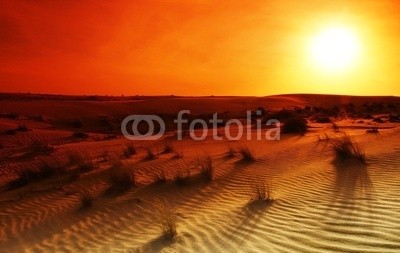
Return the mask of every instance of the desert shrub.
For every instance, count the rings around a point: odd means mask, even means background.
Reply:
[[[262,201],[271,202],[273,201],[272,192],[270,186],[270,185],[260,181],[254,184],[251,189],[252,190],[251,193],[250,200],[253,201]]]
[[[323,136],[318,136],[318,141],[323,142],[329,141],[328,142],[332,139],[331,138],[327,133],[323,133]]]
[[[146,153],[145,159],[148,160],[153,160],[157,158],[156,154],[155,154],[151,148],[152,147],[144,147],[144,149]]]
[[[374,128],[367,129],[366,132],[369,133],[375,134],[379,134],[379,129],[376,127],[372,127]]]
[[[174,148],[171,142],[165,142],[164,144],[162,153],[170,153],[174,151]]]
[[[65,164],[58,159],[54,158],[43,159],[39,160],[38,169],[38,173],[39,178],[45,178],[53,175],[62,173],[66,171]]]
[[[135,176],[134,172],[129,171],[129,170],[126,165],[123,164],[119,161],[113,161],[112,164],[111,168],[109,170],[109,175],[108,179],[109,187],[107,191],[107,193],[115,193],[117,194],[122,193],[132,188],[136,185]]]
[[[162,230],[162,234],[165,239],[172,240],[177,236],[177,217],[171,207],[166,203],[159,201],[157,204],[156,208],[156,212],[157,220]]]
[[[205,155],[205,156],[197,160],[197,164],[200,170],[200,175],[203,180],[208,181],[206,182],[212,181],[214,174],[214,170],[211,158],[207,155]]]
[[[75,128],[81,128],[83,125],[80,119],[76,118],[77,119],[72,120],[72,127]]]
[[[74,133],[73,131],[72,137],[78,139],[86,139],[90,136],[88,134],[80,131],[75,131]]]
[[[331,146],[334,154],[337,161],[356,160],[362,163],[366,163],[366,158],[364,153],[360,148],[358,144],[353,140],[351,138],[349,135],[345,134],[345,136],[338,138],[332,139],[331,142]]]
[[[335,132],[339,132],[340,129],[338,125],[334,122],[332,122],[332,128]]]
[[[32,116],[31,119],[38,122],[45,122],[45,117],[42,115],[35,115],[37,116]]]
[[[363,118],[366,119],[374,119],[374,117],[370,114],[366,114],[366,116],[365,114]]]
[[[9,182],[6,188],[9,190],[21,187],[28,184],[32,182],[39,181],[50,177],[57,174],[61,173],[65,171],[65,169],[61,163],[57,160],[40,160],[38,165],[33,168],[32,167],[28,168],[23,168],[17,172],[17,177],[14,181]]]
[[[80,153],[77,151],[72,151],[67,154],[68,158],[68,164],[71,166],[75,166],[78,171],[82,173],[86,172],[91,171],[96,167],[91,157],[88,155]]]
[[[19,124],[16,129],[16,131],[23,132],[27,132],[29,130],[26,124]]]
[[[241,160],[245,162],[254,162],[256,159],[253,152],[249,147],[245,146],[240,146],[238,149],[239,154],[241,154],[242,158]]]
[[[174,153],[175,153],[172,158],[175,159],[179,159],[183,158],[183,152],[179,151],[175,151]]]
[[[16,135],[17,134],[16,130],[12,129],[9,129],[5,131],[5,134],[8,135]]]
[[[374,117],[373,122],[380,123],[384,123],[384,120],[383,120],[379,117],[376,118],[375,119]]]
[[[389,122],[393,123],[398,122],[400,122],[400,116],[391,114],[389,117]]]
[[[186,185],[190,183],[190,179],[191,174],[189,169],[179,169],[176,174],[174,178],[173,179],[174,184],[181,186]]]
[[[16,113],[9,113],[5,112],[7,113],[2,113],[0,116],[0,117],[10,119],[15,119],[19,117],[20,115]]]
[[[307,121],[303,118],[300,116],[293,116],[283,120],[282,134],[283,133],[291,133],[304,134],[307,132],[308,128]]]
[[[129,146],[128,144],[123,152],[123,154],[125,158],[129,158],[137,153],[136,150],[135,146],[130,144]]]
[[[167,181],[167,179],[164,171],[160,171],[153,174],[153,184],[165,184]]]
[[[226,153],[226,157],[234,157],[236,153],[236,150],[232,147],[228,147],[228,149]]]
[[[332,122],[330,118],[326,116],[317,116],[319,117],[315,117],[315,122],[318,123],[330,123]]]
[[[44,141],[40,140],[34,140],[33,143],[32,141],[28,147],[30,153],[39,154],[48,154],[54,151],[54,147],[52,146],[48,143]]]
[[[93,202],[95,198],[90,192],[81,192],[79,196],[80,200],[79,210],[85,210],[91,208],[93,204]]]

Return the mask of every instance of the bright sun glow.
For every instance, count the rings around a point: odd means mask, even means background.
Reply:
[[[310,50],[312,58],[315,64],[319,67],[323,68],[324,70],[336,72],[345,70],[352,66],[355,62],[359,53],[360,47],[358,40],[355,34],[352,30],[346,28],[340,27],[334,27],[327,29],[316,35],[316,36],[312,42]]]

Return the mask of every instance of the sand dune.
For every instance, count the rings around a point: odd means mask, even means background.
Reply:
[[[130,142],[122,138],[94,141],[90,139],[76,142],[59,142],[50,157],[67,163],[69,153],[75,150],[90,157],[97,166],[92,170],[82,173],[79,178],[71,181],[62,174],[8,191],[3,190],[0,197],[0,252],[398,252],[400,248],[400,205],[398,201],[400,173],[400,131],[392,125],[380,129],[379,134],[368,134],[362,126],[344,130],[366,150],[367,164],[338,164],[333,161],[332,151],[326,142],[317,139],[325,133],[332,136],[342,135],[329,128],[315,123],[313,128],[305,136],[283,135],[281,141],[227,141],[215,141],[208,137],[205,141],[197,142],[187,138],[182,141],[172,141],[174,151],[162,153],[165,141],[161,140],[154,143],[136,142],[137,153],[125,159],[122,154]],[[112,160],[107,155],[121,159],[135,175],[138,185],[125,192],[111,195],[106,193],[109,186],[107,175]],[[1,149],[2,155],[0,169],[2,184],[16,179],[15,172],[40,161],[40,156],[24,160],[20,157],[12,158],[15,153],[22,152],[18,147]],[[168,240],[162,234],[157,209],[160,202],[166,202],[176,218],[178,235],[174,240]],[[213,180],[207,183],[197,176],[200,172],[195,162],[206,154],[211,157],[214,168]],[[274,202],[251,201],[254,186],[259,182],[267,182],[272,191]],[[229,147],[237,148],[245,145],[253,150],[256,158],[255,162],[243,162],[239,154],[231,156],[227,154]],[[92,207],[80,211],[82,192],[90,192],[94,199]],[[186,184],[173,183],[178,171],[190,170],[191,177]],[[48,130],[50,139],[64,138],[62,131],[55,129],[36,129],[26,135]],[[154,184],[154,175],[162,172],[166,175],[167,183]],[[158,156],[154,159],[146,159],[145,146],[149,146]],[[182,157],[175,157],[175,152],[182,153]]]

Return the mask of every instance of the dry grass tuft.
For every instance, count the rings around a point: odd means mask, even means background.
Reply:
[[[129,158],[137,153],[135,146],[131,144],[128,144],[123,152],[124,157],[128,159]]]
[[[26,124],[19,124],[16,129],[16,131],[22,132],[26,132],[29,131],[29,130]]]
[[[55,149],[55,148],[46,142],[41,140],[35,140],[29,145],[28,150],[29,148],[29,153],[37,155],[36,154],[46,155],[52,153]]]
[[[153,184],[163,184],[167,183],[167,178],[164,171],[160,170],[162,171],[157,172],[153,174]]]
[[[144,149],[146,153],[145,160],[153,160],[157,158],[156,154],[153,151],[151,147],[144,147]]]
[[[237,152],[233,147],[228,147],[228,150],[226,154],[226,157],[235,157],[235,156]]]
[[[332,149],[335,156],[335,160],[341,162],[349,160],[354,160],[358,161],[362,163],[366,163],[366,158],[365,154],[361,149],[357,143],[353,140],[351,138],[347,133],[343,137],[339,138],[332,139],[330,143]]]
[[[173,181],[176,185],[181,186],[189,184],[191,179],[191,174],[189,169],[179,169],[177,172],[177,173],[173,179]]]
[[[39,181],[61,173],[65,172],[65,168],[58,159],[41,159],[35,168],[22,168],[18,173],[18,177],[7,185],[7,189],[10,190],[26,185],[32,182]]]
[[[89,155],[85,155],[76,151],[72,151],[68,153],[67,152],[68,161],[68,165],[73,166],[75,166],[78,171],[82,173],[91,171],[95,168],[96,168],[95,164],[94,164],[92,159]]]
[[[197,166],[198,166],[200,170],[200,174],[201,178],[208,182],[212,181],[213,180],[214,172],[213,164],[210,156],[209,155],[205,155],[204,157],[198,159],[197,162]]]
[[[79,210],[86,210],[93,206],[93,202],[95,198],[90,192],[81,192],[79,198],[80,196],[80,203],[78,211]]]
[[[114,160],[112,163],[111,167],[109,170],[109,175],[108,179],[109,187],[107,190],[107,193],[112,194],[118,194],[127,191],[132,188],[136,185],[135,175],[133,171],[129,171],[129,170],[128,166],[124,164],[119,160]]]
[[[162,153],[170,153],[174,151],[175,150],[174,147],[171,142],[165,142],[164,144]]]
[[[165,239],[169,240],[173,240],[177,235],[178,234],[177,229],[177,217],[173,210],[167,203],[161,201],[160,200],[156,206],[156,210],[157,220],[162,230],[162,234]]]
[[[323,136],[318,136],[318,141],[321,142],[329,142],[331,141],[331,137],[326,133],[323,133]]]
[[[379,129],[376,127],[372,127],[374,128],[368,129],[367,128],[366,133],[379,134]]]
[[[250,199],[252,202],[257,201],[265,201],[269,203],[273,201],[272,193],[270,185],[265,183],[266,182],[258,182],[253,185],[251,191],[252,189],[251,199]]]
[[[183,152],[179,151],[175,151],[175,153],[172,158],[173,159],[179,159],[183,158]]]
[[[249,147],[245,146],[242,146],[238,148],[238,153],[240,153],[242,157],[241,161],[242,160],[244,162],[249,162],[247,163],[255,162],[256,160],[254,153]]]

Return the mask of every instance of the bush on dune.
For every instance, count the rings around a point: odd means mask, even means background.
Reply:
[[[248,162],[250,163],[255,161],[256,160],[255,156],[253,152],[249,147],[245,146],[240,146],[238,149],[238,153],[241,154],[242,158],[241,160],[244,162]]]
[[[78,211],[79,210],[85,210],[91,208],[93,204],[93,202],[95,198],[90,192],[81,192],[79,198],[80,196],[80,203]]]
[[[128,166],[117,160],[112,162],[112,165],[109,171],[108,179],[109,187],[107,190],[107,193],[116,193],[116,194],[125,192],[132,188],[136,185],[135,176],[134,172],[129,170]]]
[[[263,201],[268,202],[268,203],[273,201],[272,192],[269,184],[267,184],[264,182],[256,182],[252,187],[252,192],[251,199],[250,199],[252,202],[257,201]]]
[[[159,201],[156,206],[156,217],[161,229],[162,229],[162,235],[165,239],[169,240],[173,240],[177,235],[177,217],[173,210],[168,204],[161,201]]]
[[[124,151],[123,150],[123,154],[125,158],[129,158],[137,153],[136,149],[134,145],[127,145]]]
[[[208,182],[212,181],[212,180],[214,176],[214,170],[211,158],[209,155],[207,155],[197,160],[197,164],[200,169],[200,175],[202,179]]]
[[[347,134],[343,135],[345,136],[339,138],[331,139],[331,147],[335,156],[335,160],[341,162],[347,161],[350,160],[354,160],[362,163],[366,163],[366,158],[365,154],[361,149],[357,143]]]
[[[65,172],[65,168],[58,159],[51,160],[49,159],[43,159],[33,168],[23,168],[16,174],[18,175],[16,179],[8,183],[7,188],[9,190],[21,187],[30,183],[46,179],[55,175],[60,174]]]
[[[302,135],[306,133],[308,129],[307,121],[303,118],[299,116],[294,116],[283,120],[283,122],[282,133],[286,134],[291,133],[302,134]]]

